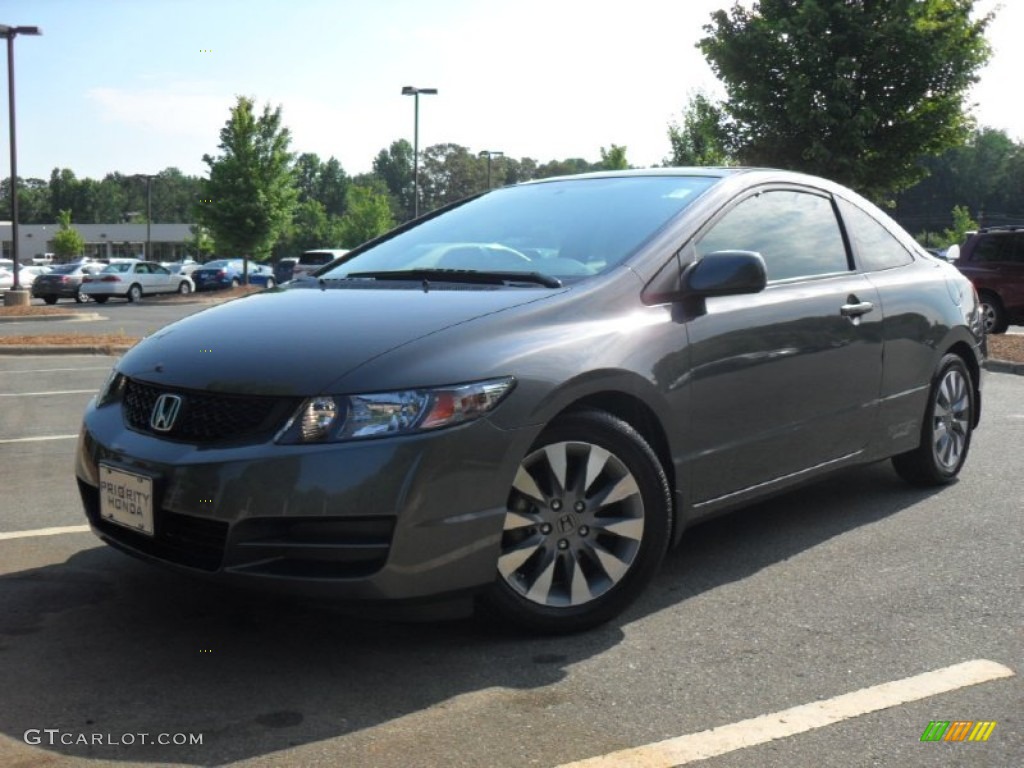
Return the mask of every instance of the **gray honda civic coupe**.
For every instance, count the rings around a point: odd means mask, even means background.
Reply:
[[[238,299],[192,315],[151,335],[125,354],[86,411],[77,450],[76,474],[89,525],[104,542],[138,557],[238,585],[324,597],[372,614],[380,607],[456,615],[477,607],[529,631],[564,632],[586,629],[615,617],[636,599],[689,524],[844,468],[890,458],[897,474],[917,485],[950,484],[963,467],[981,411],[980,368],[986,351],[978,300],[970,283],[952,265],[933,257],[877,208],[850,190],[819,178],[777,170],[678,168],[579,175],[493,190],[422,217],[350,252],[286,288]]]

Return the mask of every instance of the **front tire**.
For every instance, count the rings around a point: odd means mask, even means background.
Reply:
[[[99,304],[105,304],[109,297],[105,295],[98,295],[93,297],[95,302]]]
[[[59,297],[52,295],[47,295],[43,297],[44,302],[48,305],[53,305],[57,303]]]
[[[912,451],[893,457],[892,462],[897,473],[905,480],[913,485],[928,487],[946,485],[955,480],[967,458],[975,419],[975,390],[970,374],[962,358],[954,354],[948,354],[943,357],[933,380],[923,421],[920,445]]]
[[[495,582],[482,597],[483,607],[504,621],[521,628],[544,633],[564,633],[585,630],[610,620],[632,603],[656,573],[670,541],[672,508],[668,481],[659,460],[642,436],[626,422],[600,411],[586,410],[562,415],[543,432],[520,464],[509,494]]]

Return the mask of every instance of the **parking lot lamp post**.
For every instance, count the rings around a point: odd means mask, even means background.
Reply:
[[[410,86],[404,86],[402,89],[402,95],[410,95],[414,96],[414,218],[418,217],[419,213],[418,158],[418,100],[420,94],[432,95],[436,95],[438,92],[436,88],[421,88]]]
[[[17,176],[14,57],[13,53],[14,39],[18,34],[29,35],[41,35],[41,30],[35,26],[18,26],[0,25],[0,36],[7,39],[9,114],[11,207],[13,282],[11,292],[17,292],[9,299],[5,295],[5,303],[18,304],[28,303],[27,293],[22,297],[23,290],[19,278],[18,185]]]
[[[491,190],[491,179],[492,157],[496,156],[500,157],[504,154],[502,151],[488,150],[483,150],[478,153],[478,157],[484,157],[486,154],[487,160],[487,189]]]
[[[145,260],[149,261],[153,260],[151,253],[151,233],[152,211],[152,183],[153,175],[143,174],[135,174],[133,178],[146,179],[147,208],[146,211],[147,222],[146,235],[146,245],[144,255]]]

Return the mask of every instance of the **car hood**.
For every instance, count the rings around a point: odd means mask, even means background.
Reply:
[[[164,386],[248,394],[306,396],[327,392],[331,383],[365,363],[425,337],[481,317],[553,297],[563,292],[549,289],[511,288],[494,290],[454,290],[390,289],[295,289],[256,294],[211,308],[169,325],[136,345],[119,361],[117,369],[126,376]]]

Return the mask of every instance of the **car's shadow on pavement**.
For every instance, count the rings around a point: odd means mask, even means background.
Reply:
[[[101,545],[79,552],[65,562],[0,577],[0,652],[4,694],[0,699],[0,732],[19,743],[32,729],[60,729],[56,741],[42,732],[39,750],[79,758],[205,765],[226,763],[360,731],[449,702],[460,695],[491,688],[534,690],[560,682],[571,665],[602,653],[623,641],[630,624],[747,577],[853,530],[882,519],[924,499],[929,494],[903,485],[885,464],[842,473],[822,483],[692,528],[668,558],[663,569],[639,602],[616,622],[584,634],[557,638],[531,637],[501,631],[477,621],[406,624],[354,619],[314,604],[224,589],[145,565]],[[203,734],[202,745],[82,745],[80,735],[144,734]]]

